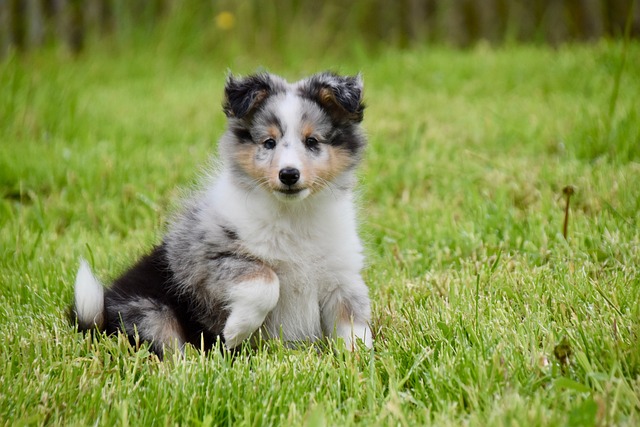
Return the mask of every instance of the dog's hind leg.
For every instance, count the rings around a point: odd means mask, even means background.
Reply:
[[[134,297],[123,301],[113,300],[107,302],[107,308],[109,320],[109,330],[123,330],[130,338],[134,338],[137,331],[139,339],[150,343],[152,351],[162,358],[169,351],[182,351],[186,340],[183,328],[173,309],[164,303],[149,297]]]

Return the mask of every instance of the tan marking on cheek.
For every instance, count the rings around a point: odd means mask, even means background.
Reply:
[[[351,165],[352,160],[346,150],[331,146],[327,146],[326,149],[328,154],[328,158],[323,163],[316,165],[312,172],[314,176],[310,178],[311,184],[310,188],[312,192],[316,192],[327,186],[327,182],[331,182]]]
[[[236,163],[251,177],[256,180],[261,181],[267,176],[266,171],[259,165],[257,163],[255,159],[257,147],[252,144],[240,145],[236,150],[235,157]]]

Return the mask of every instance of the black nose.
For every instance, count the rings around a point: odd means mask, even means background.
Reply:
[[[280,170],[279,174],[279,178],[282,183],[289,186],[293,185],[298,181],[300,177],[300,173],[298,169],[294,168],[285,168]]]

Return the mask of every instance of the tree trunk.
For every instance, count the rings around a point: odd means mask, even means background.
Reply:
[[[27,19],[28,23],[27,28],[27,43],[28,47],[38,47],[43,44],[45,32],[44,24],[43,7],[41,0],[27,0],[26,5],[27,11]]]

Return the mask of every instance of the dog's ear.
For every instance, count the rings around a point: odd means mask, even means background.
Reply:
[[[275,85],[273,80],[269,74],[265,73],[261,73],[241,78],[237,78],[231,75],[228,76],[225,88],[225,99],[223,103],[223,110],[227,117],[232,117],[242,119],[249,115],[275,91]]]
[[[363,113],[365,106],[362,99],[363,95],[363,81],[361,75],[351,76],[342,76],[329,72],[325,72],[309,77],[301,86],[301,91],[303,96],[316,102],[328,112],[333,119],[342,122],[361,122],[363,118]]]

